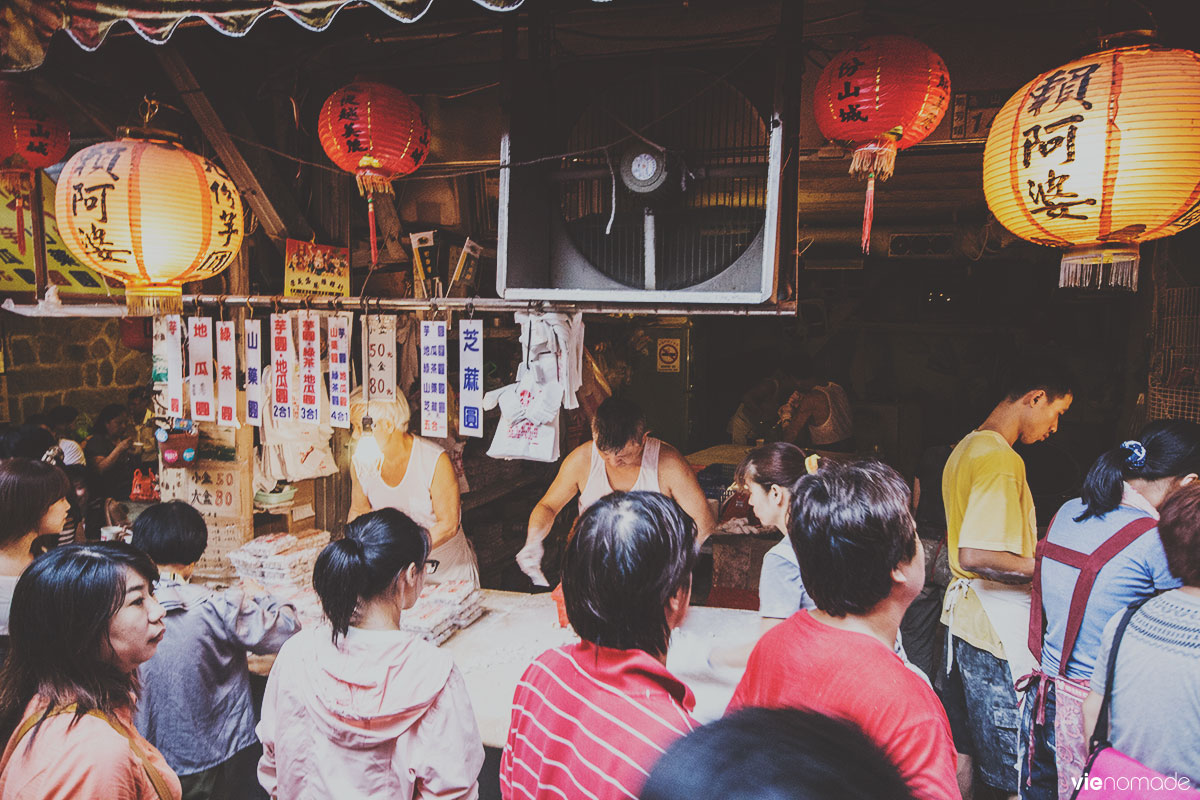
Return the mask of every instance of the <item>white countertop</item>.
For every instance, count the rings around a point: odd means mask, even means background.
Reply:
[[[571,629],[559,627],[555,604],[550,593],[532,594],[482,590],[485,615],[469,627],[457,633],[441,646],[450,651],[467,685],[484,744],[491,747],[503,747],[509,726],[511,702],[518,681],[529,663],[547,649],[579,641]],[[673,640],[667,667],[691,688],[697,700],[694,716],[703,723],[721,717],[741,675],[734,670],[714,670],[705,662],[709,650],[719,642],[724,646],[757,635],[759,626],[757,612],[722,608],[693,607]]]

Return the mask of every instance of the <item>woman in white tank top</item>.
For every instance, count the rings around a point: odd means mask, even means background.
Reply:
[[[443,474],[439,475],[439,463],[445,452],[437,444],[407,432],[409,413],[407,403],[398,392],[396,401],[371,401],[369,410],[374,424],[373,432],[382,454],[369,453],[367,446],[360,445],[351,460],[352,492],[350,520],[373,509],[392,507],[406,514],[429,532],[434,545],[429,557],[439,562],[438,571],[428,579],[434,583],[468,579],[477,587],[479,582],[476,556],[461,527],[460,499],[457,480],[447,455]],[[351,421],[355,431],[361,431],[361,422],[368,409],[359,396],[351,396]],[[448,518],[444,520],[439,517],[438,509]],[[408,453],[407,461],[402,460],[405,449]]]

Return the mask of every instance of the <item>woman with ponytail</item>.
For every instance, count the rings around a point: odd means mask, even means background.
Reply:
[[[1099,456],[1086,477],[1081,497],[1065,504],[1056,515],[1036,554],[1029,645],[1041,666],[1025,683],[1033,692],[1024,705],[1020,730],[1026,753],[1022,758],[1021,796],[1027,800],[1068,797],[1086,762],[1087,743],[1083,728],[1082,707],[1096,661],[1105,624],[1124,607],[1180,585],[1180,580],[1172,575],[1157,527],[1159,507],[1179,488],[1200,476],[1200,424],[1178,420],[1161,420],[1148,424],[1136,439],[1128,440]]]
[[[257,730],[265,751],[259,763],[259,781],[273,798],[339,797],[472,798],[478,793],[477,777],[483,762],[483,748],[465,685],[449,654],[400,629],[401,614],[416,604],[426,575],[435,572],[439,562],[429,559],[429,533],[397,509],[385,508],[362,515],[348,524],[345,537],[329,544],[316,560],[313,581],[329,624],[303,630],[285,643],[271,672]]]

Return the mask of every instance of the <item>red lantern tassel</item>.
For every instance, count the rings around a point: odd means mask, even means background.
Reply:
[[[875,177],[873,172],[868,174],[864,208],[861,245],[863,254],[869,254],[871,232],[872,228],[874,206],[875,186]]]
[[[369,234],[372,264],[372,268],[376,267],[378,263],[378,249],[376,237],[376,222],[374,205],[373,200],[373,194],[367,194],[368,210]]]
[[[19,252],[23,257],[26,252],[26,234],[24,220],[24,199],[22,195],[18,194],[15,200],[17,243]]]

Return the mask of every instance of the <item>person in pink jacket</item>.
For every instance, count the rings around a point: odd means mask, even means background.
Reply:
[[[265,751],[259,763],[259,782],[275,798],[290,800],[343,797],[475,799],[478,795],[477,777],[483,762],[483,746],[463,679],[449,654],[398,628],[402,612],[416,603],[426,574],[435,571],[438,562],[429,559],[428,533],[397,509],[385,508],[358,517],[348,525],[345,537],[328,545],[315,562],[314,583],[329,624],[300,631],[282,647],[269,678],[257,732]]]

